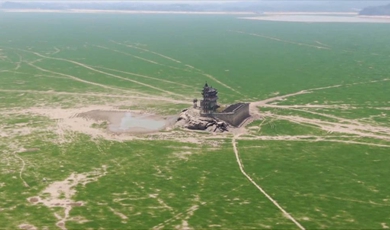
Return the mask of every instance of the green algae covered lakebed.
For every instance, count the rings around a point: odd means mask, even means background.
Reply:
[[[376,229],[390,227],[390,198],[388,186],[390,153],[389,103],[390,69],[388,62],[390,51],[390,25],[370,23],[308,23],[243,20],[231,15],[199,15],[8,13],[0,11],[0,228],[77,229],[215,228],[232,229],[242,228],[311,229],[323,228],[340,229],[363,228]],[[191,106],[194,98],[200,99],[201,87],[206,82],[219,90],[219,103],[224,105],[240,102],[253,102],[250,110],[260,118],[233,133],[217,134],[174,128],[142,135],[112,134],[106,131],[110,124],[99,120],[81,118],[80,114],[92,111],[122,111],[140,111],[165,117],[177,116],[182,110]],[[162,123],[154,123],[144,123],[149,127],[159,128]]]

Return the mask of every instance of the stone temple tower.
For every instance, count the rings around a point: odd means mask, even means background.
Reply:
[[[214,88],[210,86],[210,88],[206,82],[205,84],[202,91],[203,100],[200,101],[201,112],[204,114],[210,114],[214,112],[219,107],[217,103],[218,95],[217,97],[218,91]]]

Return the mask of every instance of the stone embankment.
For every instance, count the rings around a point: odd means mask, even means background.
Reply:
[[[182,111],[177,120],[176,126],[182,127],[193,130],[203,130],[211,132],[224,132],[228,131],[228,126],[229,126],[226,122],[218,120],[219,119],[208,117],[204,117],[200,116],[200,114],[199,110],[190,108],[192,109],[186,109]]]

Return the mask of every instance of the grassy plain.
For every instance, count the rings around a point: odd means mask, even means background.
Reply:
[[[233,135],[245,172],[305,228],[385,228],[390,225],[389,168],[390,136],[388,112],[390,108],[389,77],[390,29],[388,24],[293,23],[240,20],[232,16],[81,14],[0,13],[0,228],[14,229],[23,224],[37,227],[78,229],[204,228],[297,228],[295,224],[289,219],[252,184],[240,172],[232,146],[233,134],[215,135],[177,129],[138,137],[95,135],[89,131],[85,133],[64,122],[82,108],[124,108],[156,112],[162,114],[176,114],[191,104],[192,98],[200,98],[200,88],[205,81],[218,89],[221,103],[227,104],[239,101],[257,102],[262,119],[249,124],[244,135]],[[86,179],[70,189],[70,200],[83,202],[82,206],[72,207],[68,214],[63,206],[49,207],[41,203],[34,204],[28,199],[35,196],[46,197],[42,192],[53,183],[67,179],[72,173],[89,175],[90,181]],[[98,176],[89,173],[105,166],[106,173]],[[281,100],[262,101],[279,95]],[[59,203],[67,203],[62,193]],[[99,125],[93,124],[90,130],[99,129]]]

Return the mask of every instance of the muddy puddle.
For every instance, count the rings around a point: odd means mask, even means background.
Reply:
[[[98,121],[106,121],[109,123],[107,128],[109,132],[118,133],[148,133],[163,130],[169,127],[175,123],[177,117],[171,116],[161,116],[139,112],[129,111],[106,111],[95,110],[83,113],[77,115],[80,117],[83,117],[88,119],[92,119]]]

